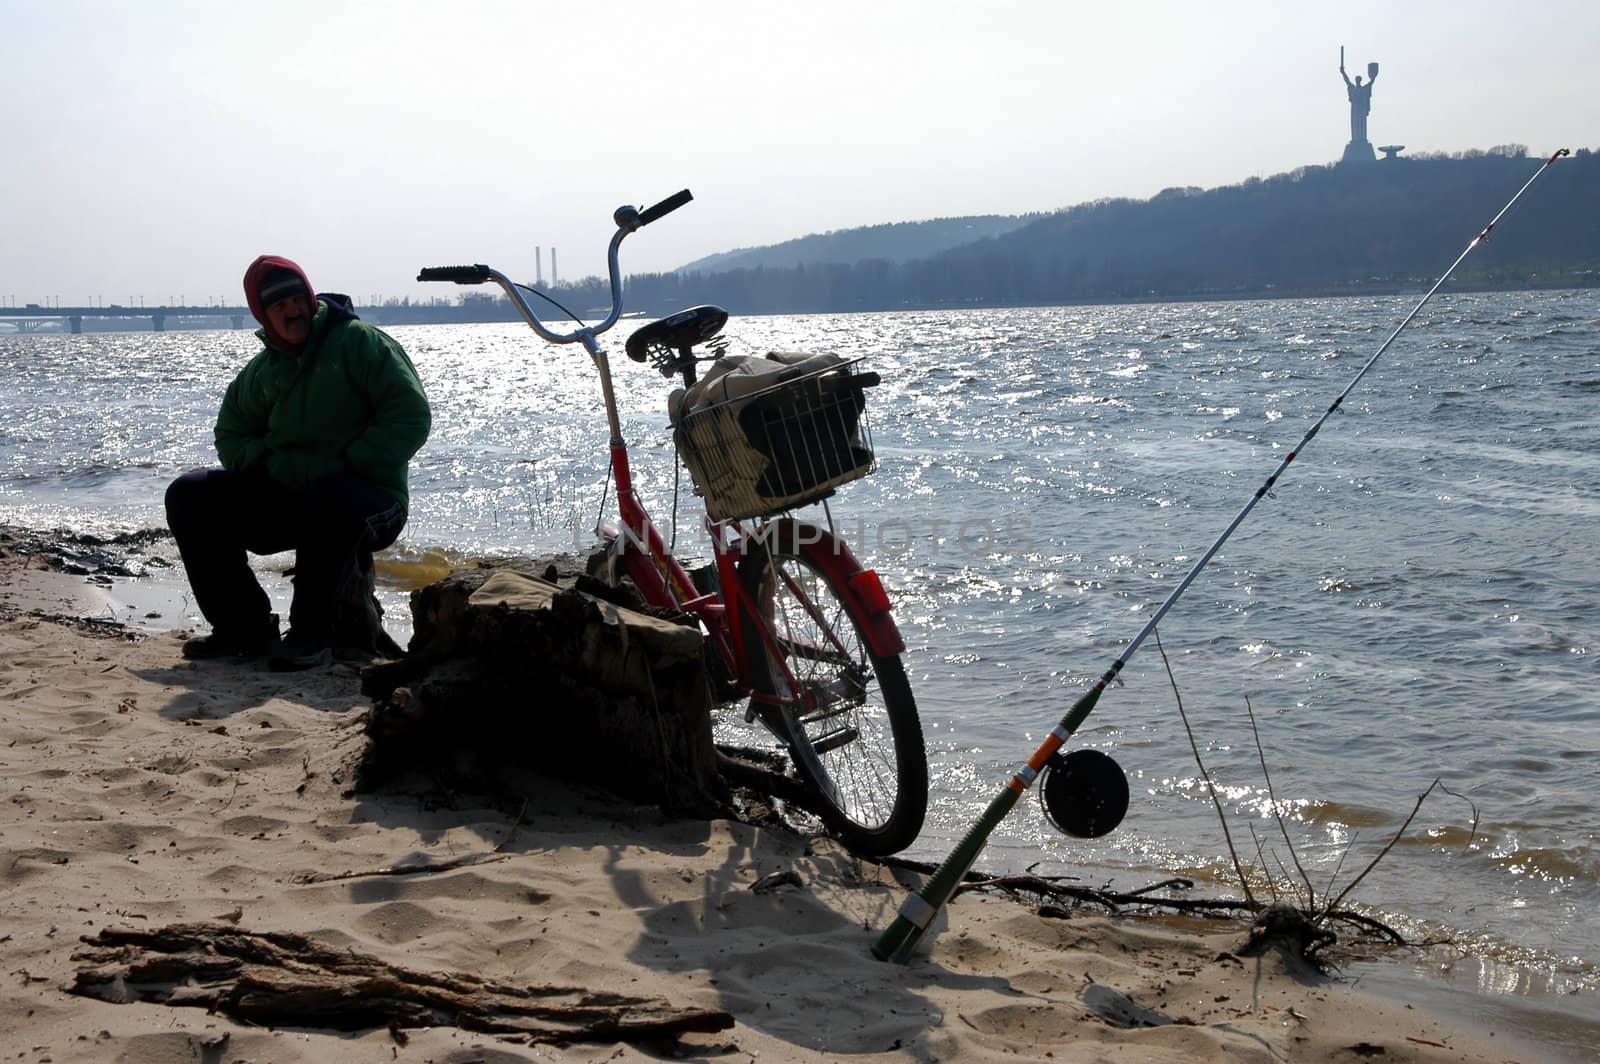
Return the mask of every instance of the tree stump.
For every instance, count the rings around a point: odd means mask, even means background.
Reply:
[[[614,602],[619,593],[581,575],[577,566],[562,576],[557,566],[512,562],[492,568],[464,569],[412,594],[414,634],[407,660],[367,669],[363,688],[376,704],[368,725],[370,743],[358,784],[366,788],[409,769],[445,770],[465,783],[484,782],[502,769],[532,768],[560,778],[598,785],[629,798],[657,804],[672,815],[726,816],[729,790],[717,770],[702,633],[689,619],[670,619]]]

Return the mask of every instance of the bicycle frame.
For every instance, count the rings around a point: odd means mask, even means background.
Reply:
[[[706,520],[705,526],[711,542],[719,591],[701,593],[686,570],[670,551],[634,489],[626,444],[623,440],[607,354],[597,346],[591,353],[601,378],[602,394],[612,432],[610,457],[623,527],[611,540],[647,602],[660,606],[670,606],[697,617],[723,658],[729,672],[757,703],[771,704],[795,700],[796,683],[774,634],[764,622],[753,626],[765,645],[759,649],[783,671],[787,697],[757,690],[751,678],[754,647],[745,647],[745,626],[738,622],[742,615],[761,618],[760,604],[751,600],[738,575],[737,562],[752,541],[760,545],[765,535],[791,535],[791,541],[803,541],[802,529],[815,531],[819,561],[868,622],[864,637],[873,653],[884,657],[902,654],[905,644],[890,613],[890,603],[875,571],[862,567],[846,544],[829,532],[788,519],[768,521],[750,530],[743,522]],[[799,587],[790,582],[789,589],[798,600],[807,598]],[[806,605],[814,620],[823,621],[813,605]],[[844,647],[830,631],[837,652],[844,653]]]
[[[767,536],[788,536],[790,542],[815,542],[820,548],[815,556],[869,621],[864,636],[874,655],[891,656],[904,652],[905,644],[890,613],[890,603],[875,571],[862,567],[847,545],[829,532],[788,519],[771,520],[753,531],[737,522],[706,521],[717,573],[719,591],[702,592],[669,549],[633,488],[626,444],[620,442],[611,449],[611,467],[617,483],[621,529],[603,529],[646,600],[654,605],[673,607],[700,619],[732,675],[740,678],[741,686],[750,689],[748,657],[757,648],[745,647],[741,613],[760,618],[760,604],[751,599],[738,576],[737,563],[751,543],[761,545]],[[757,624],[768,659],[782,663],[784,655],[768,625]],[[774,703],[784,699],[752,690],[753,699]],[[783,665],[788,689],[793,690],[793,677]],[[802,590],[791,584],[790,591],[803,600]],[[814,541],[803,535],[806,528],[815,533]],[[836,639],[835,650],[844,651]]]

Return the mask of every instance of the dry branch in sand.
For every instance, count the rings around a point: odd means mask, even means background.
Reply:
[[[1436,778],[1420,796],[1392,839],[1355,878],[1334,897],[1331,881],[1325,903],[1318,909],[1315,890],[1298,856],[1283,819],[1249,699],[1245,701],[1259,762],[1266,782],[1271,808],[1293,863],[1307,890],[1305,907],[1276,903],[1265,907],[1256,901],[1232,840],[1227,821],[1187,717],[1173,670],[1157,633],[1155,638],[1195,759],[1210,794],[1247,902],[1234,905],[1257,913],[1241,953],[1258,954],[1274,946],[1322,968],[1327,964],[1320,952],[1337,942],[1337,935],[1325,925],[1333,919],[1380,935],[1392,944],[1405,945],[1405,939],[1387,924],[1337,907],[1388,854],[1407,830],[1433,789],[1442,787]],[[1263,873],[1268,871],[1259,838],[1255,839]],[[1477,812],[1474,806],[1474,834],[1476,830]]]
[[[298,934],[249,932],[223,924],[189,923],[149,930],[107,929],[83,940],[87,945],[72,957],[82,964],[69,991],[113,1002],[139,1001],[206,1008],[249,1023],[349,1030],[441,1026],[524,1036],[531,1042],[630,1041],[731,1028],[735,1019],[725,1011],[677,1007],[663,1000],[559,986],[513,986],[462,973],[425,972],[399,967],[348,950],[328,948]]]
[[[1438,781],[1426,790],[1387,847],[1336,897],[1328,890],[1328,899],[1321,907],[1283,821],[1251,709],[1251,724],[1274,813],[1293,864],[1307,890],[1305,907],[1263,903],[1256,898],[1234,844],[1213,783],[1188,720],[1171,666],[1157,632],[1156,643],[1166,667],[1190,746],[1217,812],[1244,899],[1175,897],[1155,891],[1191,889],[1194,882],[1176,877],[1127,893],[1063,883],[1069,877],[1022,875],[990,876],[969,870],[953,893],[975,890],[998,891],[1020,902],[1033,901],[1040,916],[1062,918],[1070,916],[1073,909],[1056,903],[1096,906],[1117,915],[1131,910],[1251,918],[1249,935],[1238,951],[1244,955],[1257,955],[1274,948],[1324,969],[1329,965],[1322,952],[1337,943],[1338,937],[1327,925],[1336,921],[1393,945],[1406,945],[1405,938],[1382,921],[1337,907],[1399,840]],[[931,874],[936,870],[930,865],[898,858],[884,858],[878,864]],[[1257,837],[1257,852],[1263,872],[1268,864]]]

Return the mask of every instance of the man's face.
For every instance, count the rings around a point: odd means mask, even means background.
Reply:
[[[266,308],[266,314],[273,333],[291,346],[298,347],[308,339],[312,320],[312,312],[309,299],[302,293],[276,301]]]

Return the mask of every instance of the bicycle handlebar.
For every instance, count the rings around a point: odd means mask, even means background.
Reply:
[[[482,264],[469,266],[457,266],[422,268],[417,279],[423,281],[453,282],[459,284],[477,284],[490,280],[490,268]]]
[[[608,269],[611,291],[611,307],[608,315],[599,325],[580,328],[569,333],[557,333],[548,328],[528,303],[514,282],[500,271],[483,264],[466,266],[427,267],[420,270],[416,280],[425,282],[439,281],[461,284],[477,284],[492,281],[501,287],[533,330],[548,342],[559,344],[579,342],[593,355],[600,351],[595,337],[611,328],[620,317],[622,308],[622,290],[618,254],[621,241],[629,234],[690,202],[693,197],[689,189],[684,189],[641,211],[625,204],[612,214],[617,227],[608,247]]]
[[[677,193],[646,209],[639,216],[639,222],[641,226],[646,225],[673,211],[691,201],[693,197],[689,189],[683,189]]]

